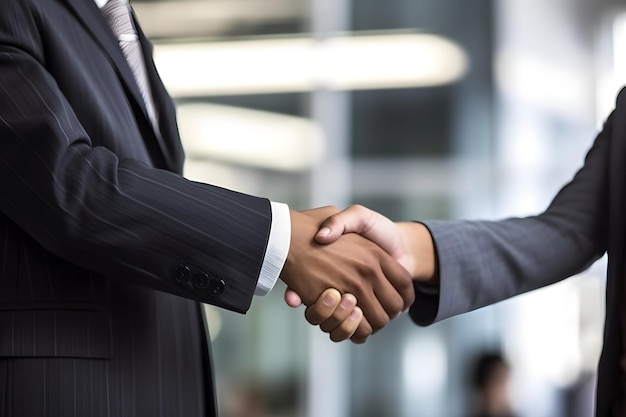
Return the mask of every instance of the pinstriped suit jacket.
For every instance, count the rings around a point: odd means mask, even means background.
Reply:
[[[427,324],[490,304],[521,293],[551,284],[582,271],[606,252],[609,258],[606,297],[607,302],[603,352],[599,366],[596,413],[598,417],[611,417],[619,401],[623,401],[622,377],[620,373],[621,338],[620,315],[624,301],[624,287],[626,276],[624,265],[626,229],[625,221],[626,153],[626,88],[618,96],[615,109],[608,119],[587,155],[584,165],[575,176],[558,194],[545,212],[537,216],[494,221],[426,222],[433,236],[438,256],[441,288],[438,295],[428,294],[418,288],[411,315],[418,324]]]
[[[208,365],[207,343],[197,300],[243,313],[249,307],[266,247],[271,219],[270,205],[267,200],[185,180],[181,175],[183,159],[173,106],[152,65],[150,45],[140,32],[162,135],[154,134],[134,78],[114,37],[93,0],[1,0],[0,5],[0,416],[186,416],[214,415],[212,382]]]

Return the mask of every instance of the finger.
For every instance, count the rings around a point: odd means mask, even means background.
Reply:
[[[355,296],[351,294],[345,294],[341,297],[341,301],[334,311],[331,316],[322,322],[320,322],[320,326],[321,330],[327,333],[330,333],[344,322],[350,315],[355,309],[357,304],[357,300]],[[356,325],[355,328],[356,331]]]
[[[363,317],[362,311],[359,307],[355,307],[343,321],[336,327],[330,332],[330,339],[335,342],[343,341],[350,338],[356,331]]]
[[[371,326],[373,332],[376,332],[386,326],[391,319],[390,315],[386,312],[391,309],[389,306],[389,295],[378,288],[378,295],[373,288],[370,288],[366,291],[355,290],[358,301],[358,306],[362,309],[364,317],[367,319]],[[377,278],[376,281],[384,279],[381,272],[381,278]],[[380,284],[375,284],[376,286],[380,286]],[[391,286],[387,283],[390,288]]]
[[[351,341],[356,344],[362,344],[366,342],[369,336],[373,335],[373,330],[370,324],[365,317],[363,317],[354,333],[350,338]]]
[[[368,320],[374,331],[381,329],[389,322],[390,318],[388,311],[396,314],[396,310],[401,311],[404,305],[402,298],[389,282],[381,267],[381,260],[385,258],[391,259],[389,255],[373,243],[360,236],[354,234],[350,234],[343,237],[337,244],[349,243],[343,253],[353,264],[347,275],[342,274],[337,275],[336,282],[345,282],[343,289],[346,293],[354,294],[358,301],[358,306],[362,309],[364,317]]]
[[[402,235],[396,224],[388,218],[378,213],[360,205],[354,205],[331,216],[322,223],[315,237],[316,242],[322,244],[328,244],[337,240],[342,234],[351,233],[357,233],[378,245],[386,252],[390,254],[394,259],[399,260],[406,255]]]
[[[341,294],[335,289],[326,289],[318,298],[317,301],[305,310],[305,317],[310,324],[317,325],[331,317],[341,300]]]
[[[409,273],[387,254],[379,248],[374,246],[373,251],[369,253],[370,259],[364,259],[364,270],[369,270],[370,293],[364,297],[360,294],[355,292],[360,306],[374,331],[378,331],[388,323],[388,321],[398,316],[405,308],[405,302],[403,297],[392,283],[393,282],[401,288],[403,288],[412,281]],[[382,315],[378,307],[382,308]]]
[[[398,317],[407,307],[408,309],[402,294],[390,281],[400,281],[404,279],[404,272],[408,278],[407,278],[410,282],[410,277],[408,277],[408,273],[400,266],[401,270],[396,270],[390,273],[390,265],[386,265],[385,278],[383,281],[376,281],[374,285],[374,294],[389,317],[390,320]],[[379,330],[374,323],[370,320],[375,330]],[[393,273],[402,275],[401,277],[393,274]],[[411,295],[410,292],[407,297]]]
[[[300,296],[293,290],[291,288],[287,288],[285,291],[284,297],[285,301],[290,307],[295,308],[300,307],[298,306],[302,305],[302,300]]]
[[[406,312],[412,305],[415,299],[415,293],[413,281],[411,276],[407,270],[393,259],[391,258],[385,258],[381,260],[381,268],[389,283],[401,298],[402,302],[401,312]],[[391,316],[395,318],[391,311],[387,311]],[[396,309],[399,306],[395,306]]]
[[[363,206],[357,205],[353,205],[338,213],[332,215],[321,224],[320,229],[316,235],[315,238],[318,243],[326,244],[331,243],[338,239],[342,234],[352,232],[361,233],[369,228],[373,212]]]

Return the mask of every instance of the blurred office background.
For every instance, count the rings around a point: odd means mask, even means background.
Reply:
[[[354,203],[364,204],[396,220],[422,219],[495,218],[533,214],[545,208],[553,195],[575,173],[626,77],[626,8],[617,0],[145,0],[132,2],[147,34],[155,44],[155,58],[163,79],[178,103],[180,127],[188,157],[186,176],[284,202],[297,209],[330,204],[342,207]],[[500,350],[512,365],[511,398],[520,417],[588,417],[592,415],[594,374],[600,351],[603,320],[604,260],[583,274],[555,286],[422,329],[402,316],[362,345],[336,344],[303,320],[303,309],[291,310],[282,301],[284,286],[280,282],[269,296],[257,298],[246,316],[206,307],[212,334],[220,405],[224,417],[464,417],[468,413],[471,394],[467,375],[473,357],[484,349]]]

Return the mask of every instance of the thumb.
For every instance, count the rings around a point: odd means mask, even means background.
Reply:
[[[302,305],[302,300],[300,296],[293,290],[291,288],[287,288],[285,291],[284,297],[285,301],[290,307],[295,308],[300,307],[298,306]]]
[[[394,258],[399,261],[406,255],[402,240],[402,236],[398,230],[395,223],[386,217],[363,206],[358,205],[354,205],[329,217],[321,224],[320,229],[315,236],[316,242],[322,244],[329,244],[337,240],[342,234],[349,233],[357,233],[375,243]]]
[[[324,220],[320,226],[320,228],[315,237],[316,242],[322,244],[329,244],[337,240],[342,234],[354,232],[360,233],[367,228],[371,217],[369,210],[362,206],[358,205],[353,205],[340,212],[333,215]]]

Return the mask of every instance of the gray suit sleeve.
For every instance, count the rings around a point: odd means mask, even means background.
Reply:
[[[584,165],[567,185],[562,188],[545,212],[536,216],[495,221],[441,221],[425,222],[432,235],[436,250],[440,283],[439,288],[426,288],[416,284],[416,300],[410,311],[411,317],[417,324],[426,325],[506,299],[519,294],[549,285],[585,270],[607,250],[608,211],[608,165],[609,141],[613,115],[611,115],[587,155]]]

